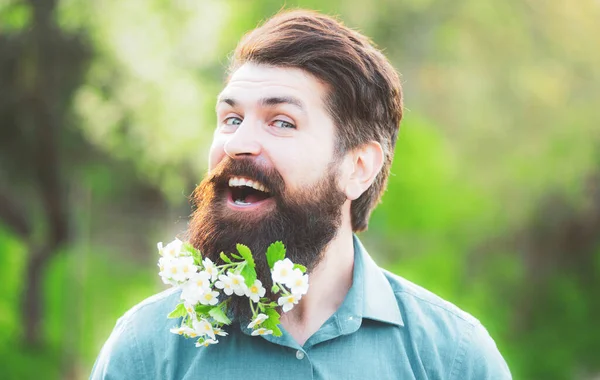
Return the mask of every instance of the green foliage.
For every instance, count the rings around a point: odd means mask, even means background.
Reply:
[[[209,310],[209,315],[216,321],[220,323],[227,324],[227,325],[231,324],[231,320],[229,319],[219,305],[214,307]]]
[[[247,266],[248,266],[254,269],[255,265],[254,259],[250,250],[248,247],[242,244],[236,244],[236,248],[242,258],[247,262]]]
[[[229,259],[229,257],[223,252],[220,253],[220,258],[226,263],[232,263],[231,259]]]
[[[168,314],[167,318],[178,318],[183,317],[187,315],[187,311],[183,303],[181,303],[177,305],[177,306],[172,312]]]
[[[257,274],[255,268],[251,266],[246,263],[246,264],[242,265],[242,267],[240,273],[244,278],[245,283],[248,287],[252,286],[255,282],[257,278]]]
[[[269,267],[272,269],[274,265],[277,261],[285,259],[285,254],[286,250],[284,245],[281,241],[277,241],[269,245],[269,246],[266,252],[266,256]]]
[[[8,1],[0,4],[0,32],[15,31],[19,31],[26,28],[31,23],[32,9],[27,3],[19,1],[12,1]]]
[[[279,313],[275,310],[270,308],[265,309],[265,314],[269,317],[262,324],[263,327],[269,330],[272,330],[274,336],[278,337],[282,335],[282,333],[278,326],[281,322],[280,321],[280,317]]]
[[[305,273],[307,269],[306,267],[300,264],[294,264],[293,269],[298,269],[303,273]]]

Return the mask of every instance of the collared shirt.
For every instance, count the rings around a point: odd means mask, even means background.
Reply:
[[[91,375],[91,379],[315,379],[443,379],[456,380],[511,379],[510,373],[492,338],[478,320],[455,306],[413,283],[379,268],[367,253],[356,236],[354,240],[355,259],[352,285],[340,308],[301,346],[283,329],[282,337],[266,336],[251,336],[247,327],[237,324],[226,326],[229,336],[219,338],[219,344],[196,348],[193,340],[169,332],[169,328],[178,327],[179,320],[165,318],[179,302],[179,291],[168,290],[146,300],[129,311],[120,319],[97,359]]]

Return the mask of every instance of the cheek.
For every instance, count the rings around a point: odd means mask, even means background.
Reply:
[[[224,139],[215,138],[209,150],[208,163],[208,169],[213,170],[219,163],[224,157],[226,155],[224,149]]]

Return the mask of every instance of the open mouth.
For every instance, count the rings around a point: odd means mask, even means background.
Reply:
[[[231,177],[228,183],[229,203],[236,208],[248,208],[253,206],[257,206],[262,203],[271,198],[271,194],[268,188],[259,182],[245,177]]]

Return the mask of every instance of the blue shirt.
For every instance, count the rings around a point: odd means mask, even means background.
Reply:
[[[378,267],[355,236],[354,244],[355,256],[353,283],[340,308],[301,346],[283,329],[283,336],[250,336],[250,330],[238,323],[225,327],[229,334],[216,345],[196,348],[193,340],[169,332],[170,328],[178,326],[179,321],[165,318],[179,302],[179,293],[176,289],[167,290],[144,301],[130,310],[120,319],[97,359],[90,379],[290,379],[444,379],[455,380],[512,379],[509,370],[491,337],[477,319],[428,291],[404,279]]]

